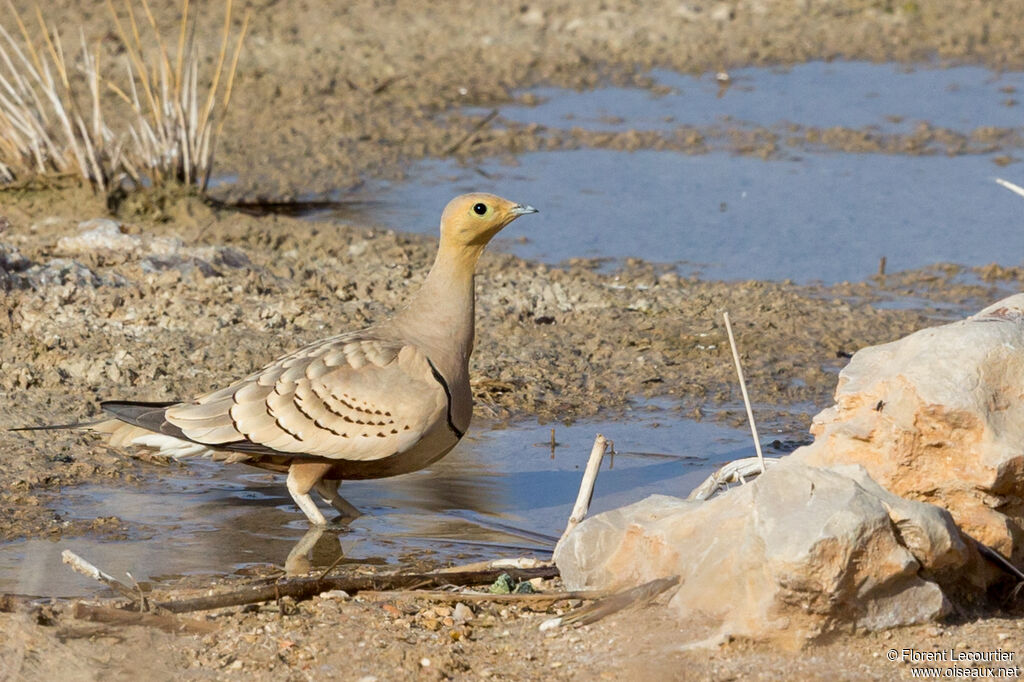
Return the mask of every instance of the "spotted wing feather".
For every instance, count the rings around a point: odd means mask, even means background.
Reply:
[[[280,453],[304,454],[342,460],[370,461],[403,452],[418,442],[430,428],[445,420],[448,408],[446,392],[433,373],[429,360],[414,346],[377,339],[346,336],[321,342],[285,357],[229,387],[200,396],[196,401],[167,408],[164,418],[192,441],[232,449],[257,452],[267,449]]]

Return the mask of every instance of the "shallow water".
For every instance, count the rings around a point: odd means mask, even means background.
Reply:
[[[655,262],[682,263],[682,271],[722,280],[751,279],[836,282],[862,280],[878,272],[879,259],[885,256],[889,273],[938,263],[1018,265],[1024,257],[1024,233],[1021,222],[1024,201],[992,182],[996,167],[989,156],[905,156],[866,154],[806,154],[797,159],[769,160],[718,152],[694,156],[665,151],[583,150],[523,154],[514,168],[493,160],[468,169],[444,160],[417,163],[408,182],[377,188],[378,203],[366,215],[381,223],[427,233],[436,233],[436,216],[450,195],[473,190],[492,190],[538,207],[541,213],[517,221],[498,237],[496,248],[553,264],[573,257],[608,258],[638,257]]]
[[[568,518],[595,434],[599,431],[614,441],[618,455],[606,459],[593,496],[592,513],[634,502],[654,493],[685,496],[721,463],[752,454],[749,432],[710,422],[696,423],[668,411],[638,411],[631,421],[555,425],[557,445],[552,456],[549,426],[521,424],[499,430],[481,425],[432,469],[391,479],[345,482],[341,492],[365,514],[346,528],[324,534],[307,559],[312,566],[329,566],[341,552],[353,562],[390,563],[413,557],[460,561],[507,556],[548,556]],[[309,526],[286,493],[283,478],[238,465],[230,467],[195,461],[187,467],[159,470],[146,487],[93,485],[68,489],[55,503],[67,519],[117,516],[130,527],[125,539],[72,538],[56,541],[36,539],[0,545],[0,591],[47,596],[91,594],[102,587],[61,565],[60,553],[68,548],[122,580],[127,570],[142,583],[183,574],[211,574],[235,571],[257,563],[282,565]],[[765,442],[777,436],[762,432]]]
[[[512,165],[492,160],[467,168],[450,161],[427,160],[413,165],[402,183],[371,182],[353,199],[372,198],[357,217],[401,230],[436,233],[438,213],[452,195],[471,190],[489,190],[536,206],[542,213],[517,222],[498,239],[496,248],[553,264],[576,257],[620,259],[630,257],[681,265],[682,271],[722,280],[860,281],[877,272],[882,256],[890,273],[946,261],[969,266],[988,264],[1019,265],[1024,257],[1024,233],[1019,222],[1024,201],[992,182],[995,175],[1024,183],[1018,163],[1003,168],[994,163],[1002,154],[948,156],[944,154],[918,156],[791,150],[769,160],[719,151],[692,156],[672,151],[581,150],[525,153]],[[731,86],[721,90],[711,75],[698,78],[661,71],[654,72],[655,80],[675,90],[661,97],[643,89],[607,88],[580,93],[544,87],[533,92],[544,100],[536,107],[507,106],[497,119],[564,128],[576,126],[614,130],[656,130],[688,125],[776,126],[787,121],[804,125],[904,132],[921,120],[967,132],[982,126],[1021,127],[1024,113],[1013,97],[1024,85],[1024,73],[996,73],[977,67],[908,70],[893,65],[819,61],[785,70],[758,68],[733,70]]]
[[[817,61],[785,68],[746,68],[729,71],[729,87],[723,87],[712,73],[697,77],[659,69],[650,73],[656,85],[672,89],[663,96],[640,88],[612,88],[570,93],[556,88],[539,88],[529,91],[543,100],[536,106],[510,106],[500,110],[503,120],[562,128],[577,126],[590,130],[671,129],[680,124],[709,125],[731,121],[767,126],[786,123],[818,127],[874,128],[882,132],[910,132],[919,121],[965,133],[982,126],[1019,127],[1024,123],[1024,109],[1018,101],[1024,92],[1024,74],[1017,72],[997,73],[981,67],[911,68],[901,65],[843,61],[827,62]]]

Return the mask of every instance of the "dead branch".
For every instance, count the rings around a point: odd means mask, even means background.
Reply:
[[[531,568],[537,568],[543,566],[550,566],[551,562],[529,557],[520,557],[518,558],[506,558],[481,561],[440,569],[436,572],[443,573],[454,573],[496,569],[501,569],[514,568],[518,569]]]
[[[609,596],[609,592],[602,590],[591,590],[559,592],[498,594],[474,592],[457,592],[430,590],[398,590],[396,591],[364,591],[361,596],[373,599],[385,599],[402,600],[421,599],[426,601],[447,602],[489,602],[543,605],[568,600],[579,600],[590,601]]]
[[[674,576],[654,580],[622,592],[607,597],[587,606],[582,607],[567,615],[546,620],[540,626],[541,631],[556,627],[575,624],[581,626],[591,624],[603,618],[629,607],[644,605],[679,583],[680,576]]]
[[[72,615],[77,619],[100,623],[124,626],[135,625],[157,628],[166,632],[175,633],[184,633],[207,634],[218,630],[218,625],[209,622],[193,619],[132,611],[109,607],[90,605],[78,602],[73,606]]]
[[[197,598],[156,602],[152,606],[175,613],[181,613],[213,609],[275,600],[288,596],[298,601],[310,598],[323,592],[341,590],[351,594],[369,590],[376,591],[439,587],[447,585],[460,586],[493,583],[501,574],[506,573],[518,581],[540,578],[552,578],[559,575],[558,569],[553,566],[528,569],[507,568],[457,573],[425,573],[292,579],[269,585],[238,590]]]

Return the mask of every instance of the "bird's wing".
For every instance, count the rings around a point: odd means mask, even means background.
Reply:
[[[343,460],[375,460],[405,451],[417,443],[432,426],[447,419],[450,409],[447,386],[424,353],[411,344],[350,335],[319,342],[288,355],[233,385],[167,409],[164,418],[192,442],[257,454],[270,452],[317,456]]]

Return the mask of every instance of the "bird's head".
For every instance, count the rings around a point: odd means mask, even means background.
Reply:
[[[482,249],[496,233],[521,215],[538,212],[533,207],[511,201],[492,194],[482,193],[472,193],[459,196],[450,201],[444,210],[441,220],[441,244],[458,248],[475,247]]]

